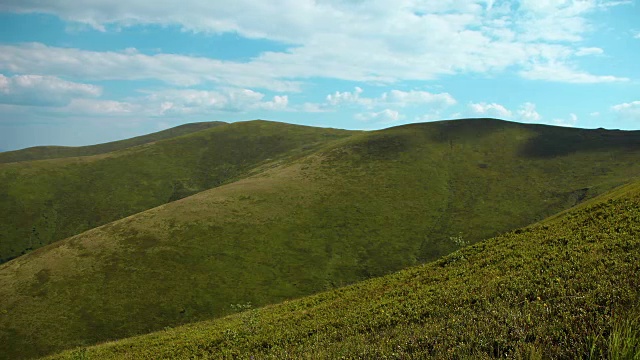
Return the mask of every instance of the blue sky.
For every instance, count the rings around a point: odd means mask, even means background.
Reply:
[[[468,117],[494,117],[514,121],[589,128],[640,129],[640,4],[636,1],[598,0],[276,0],[261,2],[245,0],[183,0],[178,2],[142,0],[76,0],[72,1],[4,0],[0,3],[0,151],[39,145],[84,145],[127,138],[191,122],[217,120],[230,122],[260,118],[300,124],[351,129],[378,129],[408,123]]]

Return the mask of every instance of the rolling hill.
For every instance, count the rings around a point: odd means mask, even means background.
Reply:
[[[538,125],[527,125],[488,119],[471,119],[401,126],[375,132],[337,133],[322,142],[325,132],[308,129],[314,141],[301,141],[279,161],[262,157],[248,169],[216,187],[118,220],[44,247],[0,265],[0,353],[11,359],[46,355],[67,348],[135,335],[231,313],[230,304],[271,304],[387,274],[449,254],[461,246],[534,223],[639,177],[640,132],[570,129]],[[262,122],[231,124],[242,134],[261,133],[281,124]],[[175,149],[182,137],[154,144],[166,144],[165,152],[184,153]],[[123,163],[115,178],[133,163]],[[278,144],[290,137],[283,135],[271,144]],[[243,131],[249,126],[258,126],[261,130]],[[226,125],[205,132],[223,131]],[[118,152],[104,156],[117,158]]]
[[[154,133],[123,140],[87,146],[74,147],[56,146],[39,146],[19,150],[0,152],[0,163],[40,160],[60,158],[86,156],[102,154],[158,141],[192,133],[225,124],[224,122],[203,122],[186,124]]]
[[[355,133],[341,130],[316,128],[261,121],[231,124],[209,123],[193,124],[139,138],[85,148],[64,148],[68,155],[93,152],[116,148],[120,150],[97,155],[0,164],[0,263],[43,246],[107,223],[219,185],[242,176],[258,166],[300,156],[316,149],[323,144]],[[43,156],[61,155],[60,151],[39,154]],[[176,135],[163,141],[159,138]]]
[[[640,278],[634,275],[640,271],[640,183],[636,182],[551,219],[467,247],[433,262],[331,291],[258,309],[252,309],[220,319],[173,328],[146,335],[66,352],[48,359],[123,359],[290,358],[303,359],[370,358],[415,359],[504,358],[525,359],[580,358],[637,359],[640,355]]]

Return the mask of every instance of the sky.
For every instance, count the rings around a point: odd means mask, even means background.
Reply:
[[[40,145],[87,145],[132,137],[191,122],[263,119],[314,126],[371,130],[409,123],[472,117],[491,117],[521,122],[585,128],[640,130],[640,5],[639,1],[599,0],[236,0],[126,0],[1,0],[0,5],[0,152]]]

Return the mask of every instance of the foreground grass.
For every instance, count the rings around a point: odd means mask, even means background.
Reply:
[[[69,351],[49,358],[54,359],[271,358],[278,359],[293,358],[398,358],[512,358],[516,359],[585,358],[637,359],[640,355],[638,326],[640,279],[637,275],[640,270],[640,183],[625,188],[626,195],[607,199],[568,213],[552,221],[517,230],[465,248],[434,262],[324,293],[258,309],[254,309],[220,319],[173,328],[151,334]]]

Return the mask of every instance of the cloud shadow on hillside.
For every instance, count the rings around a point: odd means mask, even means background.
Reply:
[[[640,150],[640,131],[628,131],[597,129],[591,130],[553,127],[540,125],[534,125],[538,134],[523,145],[520,151],[520,156],[531,158],[549,158],[566,155],[577,152],[611,150]]]

